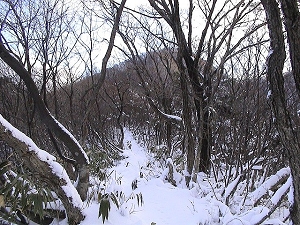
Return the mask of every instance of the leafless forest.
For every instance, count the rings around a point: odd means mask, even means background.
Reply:
[[[230,198],[235,195],[239,184],[246,183],[242,192],[245,196],[256,189],[256,182],[262,182],[283,168],[290,168],[290,174],[284,174],[270,189],[274,194],[291,176],[293,180],[292,189],[294,201],[288,204],[287,191],[283,193],[278,203],[269,207],[271,213],[284,205],[291,208],[286,220],[291,220],[295,224],[300,224],[300,166],[298,158],[300,153],[299,131],[300,61],[300,25],[299,2],[295,0],[245,0],[241,1],[195,0],[184,1],[172,0],[149,0],[138,6],[132,6],[128,0],[117,1],[99,0],[92,1],[44,0],[0,0],[0,7],[0,175],[0,216],[4,223],[27,224],[28,219],[40,224],[49,224],[53,218],[68,216],[69,224],[78,224],[84,219],[81,210],[72,201],[72,197],[61,187],[70,181],[77,181],[75,187],[82,201],[89,201],[89,178],[94,177],[104,180],[107,175],[105,171],[121,158],[125,128],[131,130],[140,143],[156,156],[162,167],[167,167],[167,159],[171,157],[177,170],[184,175],[187,189],[201,171],[226,189],[235,180],[235,185],[224,198],[224,204],[230,205]],[[57,161],[67,172],[66,180],[54,173],[50,164],[42,160],[30,145],[8,128],[8,123],[26,135],[41,149],[56,157]],[[52,201],[59,198],[65,207],[64,211],[45,209],[43,203]],[[265,195],[254,204],[268,200],[273,196]]]

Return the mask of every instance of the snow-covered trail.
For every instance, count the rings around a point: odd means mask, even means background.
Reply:
[[[125,148],[124,153],[125,159],[119,162],[119,164],[112,169],[112,175],[117,182],[111,185],[107,191],[116,192],[116,191],[124,193],[125,199],[118,210],[114,205],[109,214],[109,219],[103,224],[108,225],[162,225],[190,225],[207,224],[218,221],[218,207],[212,203],[197,197],[195,190],[191,190],[175,187],[168,183],[163,181],[163,178],[154,176],[151,170],[147,166],[150,160],[147,151],[136,142],[129,131],[125,131]],[[94,203],[88,208],[84,210],[87,215],[87,219],[82,223],[83,225],[94,224],[102,224],[101,218],[98,218],[98,204]],[[143,200],[143,205],[138,204],[136,195],[141,193]],[[137,187],[134,191],[132,188],[132,182],[137,180]]]
[[[137,210],[130,211],[128,216],[132,218],[135,222],[134,225],[144,225],[153,223],[166,225],[199,224],[201,215],[206,219],[209,213],[205,209],[205,202],[202,204],[200,199],[195,199],[190,190],[175,187],[168,183],[164,183],[162,178],[151,177],[151,171],[148,170],[147,165],[149,161],[149,157],[146,151],[135,141],[130,132],[126,132],[126,138],[131,145],[131,149],[129,149],[127,145],[124,155],[128,157],[119,165],[115,169],[116,172],[122,176],[123,190],[128,193],[132,192],[131,185],[132,181],[136,179],[137,181],[137,189],[134,190],[134,193],[141,193],[143,197],[144,203],[142,207],[135,208]],[[142,172],[143,178],[139,177]],[[198,217],[194,215],[198,213]],[[202,205],[203,207],[198,207]]]
[[[165,171],[153,165],[154,158],[141,146],[135,141],[131,133],[126,130],[124,143],[125,145],[124,154],[125,158],[119,162],[109,171],[110,181],[105,184],[105,193],[118,193],[118,201],[121,207],[117,208],[112,202],[108,218],[103,225],[225,225],[251,225],[257,219],[263,208],[259,207],[254,210],[238,215],[232,215],[228,207],[220,201],[222,197],[214,192],[208,182],[200,178],[194,188],[190,189],[186,188],[184,184],[184,180],[176,187],[165,181],[164,178]],[[86,206],[83,210],[86,217],[80,225],[94,225],[102,224],[102,217],[98,218],[99,206],[99,202],[95,201]],[[276,219],[265,221],[265,224],[285,224]],[[51,225],[61,224],[66,225],[66,220],[60,223],[54,223]],[[141,195],[144,203],[141,206]],[[136,182],[136,187],[131,186]]]

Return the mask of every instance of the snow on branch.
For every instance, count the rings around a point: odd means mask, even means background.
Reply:
[[[149,96],[147,96],[147,98],[148,102],[151,107],[156,113],[164,118],[164,119],[175,122],[176,123],[182,123],[182,118],[178,116],[167,114],[163,112],[160,110]]]
[[[67,129],[57,120],[50,114],[53,119],[58,126],[70,137],[78,147],[78,148],[81,152],[85,159],[87,163],[89,163],[89,159],[86,153],[83,149],[82,147],[76,139],[69,131],[68,129]]]
[[[16,151],[23,160],[28,169],[32,171],[34,175],[37,174],[37,177],[42,180],[49,185],[54,192],[60,197],[67,211],[68,217],[70,211],[75,215],[77,214],[78,221],[82,220],[83,218],[81,210],[83,203],[76,189],[72,184],[64,168],[57,162],[55,157],[47,152],[37,147],[33,140],[20,131],[3,118],[0,113],[0,139],[4,140],[8,144]]]
[[[182,122],[182,118],[178,116],[167,114],[159,110],[162,116],[163,115],[165,118],[169,118],[171,120],[179,122]]]
[[[234,192],[242,177],[242,175],[239,175],[236,179],[229,184],[225,190],[224,196],[226,200],[227,202],[228,200],[228,196],[229,198],[232,194],[233,195]]]
[[[249,197],[253,202],[254,205],[256,205],[261,198],[266,195],[268,191],[273,189],[275,187],[287,180],[290,175],[290,168],[284,168],[280,170],[276,173],[277,174],[271,176],[258,188],[253,192],[251,194]]]
[[[290,176],[286,182],[278,189],[270,200],[269,204],[257,215],[251,220],[251,224],[256,224],[254,225],[262,224],[266,219],[270,217],[270,216],[276,209],[280,204],[282,200],[287,194],[292,184],[292,177]]]

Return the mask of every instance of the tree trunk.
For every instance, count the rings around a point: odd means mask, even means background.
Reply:
[[[198,65],[199,57],[196,61],[192,55],[192,51],[191,47],[187,41],[184,32],[182,28],[182,24],[180,18],[179,1],[174,1],[174,2],[170,16],[162,10],[154,0],[148,0],[150,4],[166,21],[172,29],[177,40],[179,53],[181,56],[180,60],[184,59],[186,70],[188,76],[193,90],[194,98],[194,103],[196,111],[197,120],[196,125],[199,130],[197,137],[191,140],[194,147],[196,142],[201,145],[198,149],[199,154],[196,156],[201,158],[196,160],[195,168],[196,167],[198,168],[193,172],[197,172],[198,169],[203,172],[207,172],[210,164],[210,150],[211,146],[210,122],[208,116],[206,121],[202,121],[201,118],[207,109],[205,101],[210,102],[210,96],[204,96],[205,89],[210,87],[205,86],[209,82],[201,82],[205,85],[201,85],[199,74],[199,67]],[[192,154],[192,150],[188,151],[188,155],[193,156],[193,159],[187,158],[188,168],[188,172],[190,169],[190,165],[192,170],[195,162],[195,148]],[[213,64],[210,64],[205,67],[208,68]],[[191,159],[193,162],[188,163]],[[187,142],[190,139],[187,137]],[[190,107],[189,111],[191,111],[191,107],[187,106]],[[177,62],[179,64],[183,62]],[[205,125],[201,124],[205,122]]]
[[[290,115],[287,109],[285,96],[283,72],[283,68],[286,54],[285,51],[284,39],[282,25],[282,21],[280,15],[280,11],[276,0],[261,0],[266,13],[266,16],[269,30],[270,42],[271,47],[267,61],[267,77],[271,94],[270,99],[272,108],[276,121],[276,126],[281,140],[287,152],[289,158],[289,162],[293,179],[294,193],[294,201],[290,209],[291,219],[294,225],[300,224],[300,213],[299,209],[300,193],[300,166],[298,158],[300,154],[300,144],[297,133],[293,128]]]
[[[202,130],[200,156],[199,168],[199,172],[208,172],[210,167],[210,157],[211,151],[210,153],[211,145],[211,131],[209,113],[208,109],[205,109],[204,115],[203,118],[203,126]]]
[[[297,0],[281,0],[281,9],[284,15],[284,22],[287,33],[291,65],[292,65],[292,71],[298,96],[300,99],[300,15]],[[290,166],[292,171],[294,188],[294,195],[295,201],[291,209],[291,217],[294,224],[300,224],[300,211],[299,207],[300,201],[300,179],[299,181],[300,166],[298,160],[299,155],[300,151],[300,144],[298,134],[294,132],[294,145],[289,147],[291,149],[289,154],[290,158]],[[292,124],[289,125],[292,126]]]
[[[284,15],[284,22],[286,28],[289,47],[290,59],[292,67],[292,70],[296,86],[297,92],[300,99],[300,15],[297,3],[297,0],[280,0],[281,4],[281,8]]]
[[[179,54],[177,58],[177,63],[179,68],[180,74],[180,82],[182,94],[183,108],[183,113],[182,111],[183,116],[184,140],[185,138],[184,143],[186,144],[183,151],[186,152],[187,158],[187,173],[185,177],[186,185],[189,186],[193,170],[194,163],[195,157],[195,144],[193,136],[192,123],[192,114],[189,103],[189,96],[187,78],[181,56]]]
[[[88,165],[89,161],[87,156],[77,141],[70,132],[66,130],[50,113],[42,99],[36,86],[32,78],[28,72],[20,62],[11,55],[1,41],[0,46],[0,56],[4,62],[8,64],[20,77],[24,82],[28,90],[36,105],[41,119],[44,124],[63,142],[71,153],[77,164],[77,169],[79,170],[79,174],[78,191],[82,199],[84,200],[87,198],[87,194],[89,181],[89,176]]]
[[[124,133],[124,129],[121,122],[121,118],[123,113],[123,109],[121,109],[117,118],[117,124],[118,128],[120,131],[120,136],[118,146],[120,149],[124,149],[124,142],[123,144],[125,136]]]
[[[64,205],[66,212],[68,216],[68,220],[69,224],[79,224],[84,218],[80,208],[82,207],[82,201],[75,188],[72,184],[66,172],[62,166],[56,161],[55,157],[44,151],[38,148],[35,144],[31,139],[8,123],[0,114],[0,136],[1,140],[3,140],[15,150],[19,156],[23,161],[25,165],[37,179],[45,183],[51,190],[55,192]]]

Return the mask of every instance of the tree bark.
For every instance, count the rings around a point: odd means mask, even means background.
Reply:
[[[297,0],[280,0],[281,4],[281,9],[283,13],[284,17],[285,26],[287,34],[288,41],[289,47],[290,59],[292,68],[292,72],[294,77],[296,87],[299,98],[300,98],[300,15],[298,7]]]
[[[290,209],[290,217],[294,225],[300,224],[300,213],[299,209],[300,199],[300,166],[298,158],[300,153],[300,144],[297,133],[293,128],[291,118],[287,109],[284,86],[283,69],[286,54],[285,50],[284,39],[279,7],[276,0],[261,0],[266,13],[270,39],[270,50],[267,62],[267,77],[271,94],[270,98],[272,110],[276,120],[276,126],[281,140],[287,152],[289,159],[289,163],[293,179],[294,193],[294,201]]]
[[[80,207],[82,207],[82,202],[80,197],[76,191],[75,187],[72,186],[71,182],[64,169],[60,164],[56,162],[55,158],[51,155],[38,148],[30,138],[13,127],[0,115],[0,138],[13,148],[22,159],[25,165],[37,179],[42,181],[54,191],[57,195],[64,205],[66,212],[68,216],[68,220],[69,224],[79,224],[84,218],[82,213]]]
[[[183,153],[184,152],[186,152],[187,158],[187,173],[185,177],[186,185],[189,186],[189,185],[193,171],[195,156],[195,142],[193,137],[192,122],[192,113],[189,104],[189,96],[187,78],[185,72],[185,68],[182,61],[182,58],[179,51],[177,59],[177,62],[180,74],[180,83],[182,94],[183,110],[182,114],[183,119],[184,139]]]
[[[281,9],[283,13],[284,17],[284,22],[287,34],[289,49],[290,58],[296,89],[300,99],[300,15],[297,0],[281,0]],[[297,161],[300,151],[300,144],[298,134],[294,130],[294,142],[293,146],[290,146],[290,154],[289,152],[291,168],[293,177],[294,193],[294,203],[290,210],[291,218],[294,224],[300,224],[300,211],[299,207],[300,201],[300,183],[299,179],[300,167]],[[289,125],[292,126],[292,124]]]

